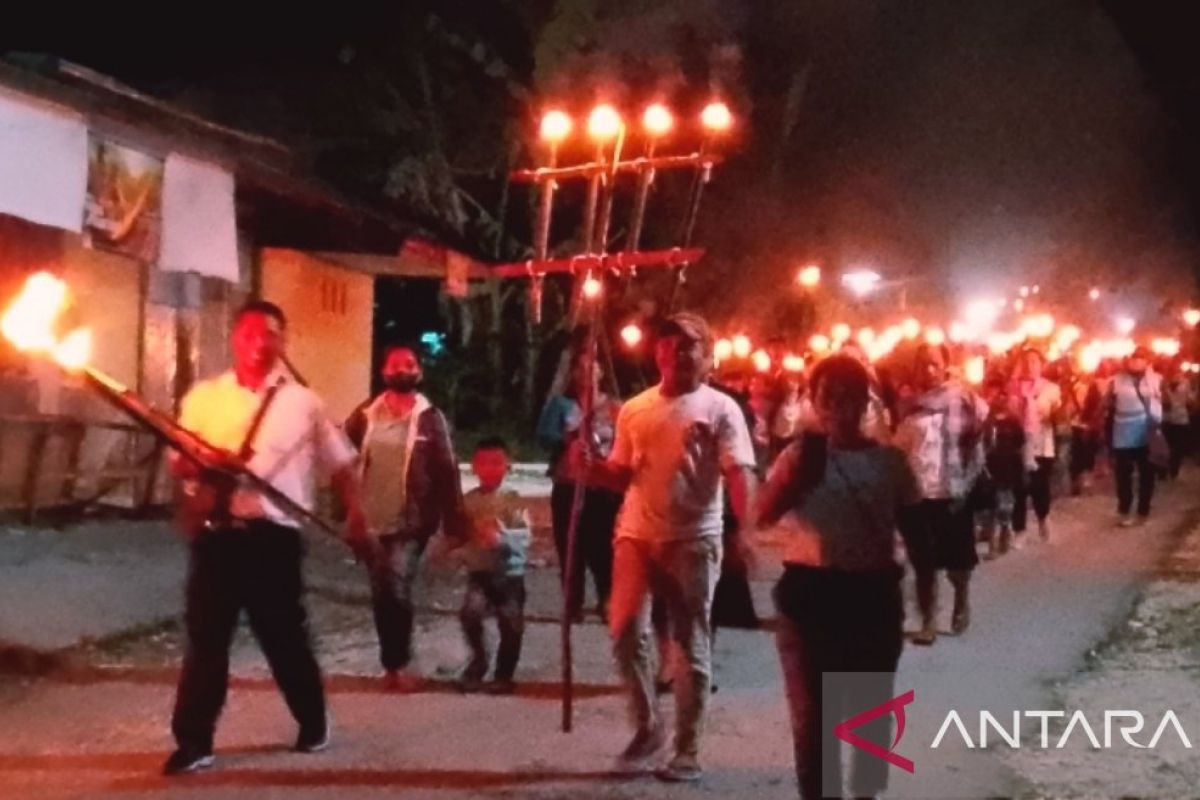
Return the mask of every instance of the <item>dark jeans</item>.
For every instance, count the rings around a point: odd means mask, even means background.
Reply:
[[[902,648],[902,607],[899,569],[859,573],[788,565],[774,592],[780,619],[776,635],[793,731],[796,774],[801,798],[842,797],[841,742],[831,734],[834,724],[893,698],[894,675]],[[887,787],[888,763],[857,748],[851,748],[850,784],[852,796],[875,796]],[[855,733],[891,749],[891,717],[885,717],[855,729]],[[851,687],[836,679],[830,681],[830,673],[873,673]]]
[[[301,570],[303,547],[298,530],[258,521],[243,529],[219,529],[205,533],[191,543],[185,602],[186,647],[172,721],[172,730],[178,744],[211,751],[216,722],[227,695],[230,645],[241,612],[244,608],[250,625],[289,708],[303,730],[319,730],[325,723],[325,699],[319,669],[312,650],[302,598],[303,586]]]
[[[1072,437],[1069,464],[1069,469],[1072,479],[1076,479],[1085,474],[1095,470],[1096,458],[1100,443],[1098,434],[1092,429],[1077,426],[1072,428]]]
[[[472,680],[482,680],[487,674],[489,662],[484,636],[484,620],[490,613],[495,613],[499,635],[499,643],[494,676],[496,680],[512,680],[519,660],[524,630],[524,606],[527,597],[524,576],[504,576],[489,572],[473,572],[468,575],[468,584],[460,614],[464,636],[471,653],[471,659],[463,677]]]
[[[1178,477],[1181,469],[1182,463],[1190,448],[1189,444],[1190,425],[1166,423],[1163,427],[1163,433],[1168,443],[1170,456],[1168,474],[1173,479]]]
[[[1051,507],[1051,483],[1055,462],[1054,458],[1036,458],[1037,468],[1017,489],[1015,497],[1016,501],[1013,516],[1013,529],[1016,533],[1025,531],[1027,526],[1028,506],[1031,502],[1038,521],[1044,520],[1048,517]]]
[[[1148,447],[1125,449],[1114,449],[1116,464],[1116,476],[1119,514],[1128,516],[1133,506],[1133,474],[1136,467],[1139,476],[1137,513],[1143,517],[1149,516],[1156,480],[1155,469],[1149,462]]]
[[[410,662],[412,657],[412,638],[414,622],[414,587],[426,543],[393,535],[380,539],[367,561],[370,582],[374,620],[380,644],[380,658],[383,668],[388,671],[404,669]]]
[[[585,592],[585,569],[591,573],[599,607],[605,609],[611,592],[613,561],[613,538],[616,519],[622,500],[620,495],[602,489],[586,489],[576,535],[574,568],[571,573],[571,594],[568,605],[571,615],[577,615],[582,611]],[[551,505],[554,536],[563,582],[566,583],[567,540],[570,516],[574,493],[574,483],[557,482],[552,486]]]

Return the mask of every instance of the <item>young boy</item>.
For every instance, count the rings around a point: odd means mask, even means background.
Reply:
[[[528,513],[516,492],[501,487],[510,467],[508,448],[499,437],[481,440],[473,454],[472,467],[481,484],[465,495],[464,502],[470,528],[468,542],[461,550],[468,572],[468,584],[460,614],[465,639],[471,652],[471,659],[459,682],[462,692],[477,692],[483,690],[490,659],[485,647],[483,626],[485,617],[494,612],[499,630],[499,644],[493,682],[485,688],[493,694],[510,694],[515,688],[513,678],[520,654],[524,625],[524,607],[526,596],[524,576],[531,535]]]
[[[1025,470],[1024,457],[1025,433],[1020,419],[1013,413],[1010,394],[1003,388],[998,388],[991,399],[991,412],[985,425],[984,438],[986,450],[986,467],[995,491],[995,505],[992,518],[988,523],[989,540],[989,558],[1005,553],[1014,542],[1012,527],[1015,497],[1023,482]]]

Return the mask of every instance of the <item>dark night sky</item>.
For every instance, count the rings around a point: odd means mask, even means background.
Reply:
[[[1177,124],[1108,14],[1096,4],[1077,0],[1030,0],[885,3],[853,0],[829,16],[814,37],[815,63],[806,118],[791,146],[788,197],[780,213],[763,215],[751,237],[741,232],[739,248],[756,238],[784,237],[795,244],[760,255],[748,268],[762,274],[761,286],[779,285],[792,260],[804,253],[834,267],[869,263],[882,271],[926,275],[939,285],[948,280],[959,299],[1035,281],[1058,286],[1068,301],[1090,282],[1134,289],[1113,303],[1130,313],[1149,312],[1164,295],[1191,291],[1196,251],[1192,217],[1180,179],[1179,154],[1168,149]],[[720,227],[720,208],[709,208],[711,222]],[[738,309],[749,314],[755,300]]]
[[[722,170],[704,209],[700,237],[713,251],[695,288],[707,294],[705,280],[720,281],[736,269],[748,291],[713,311],[745,311],[765,293],[777,290],[800,260],[816,257],[834,269],[864,262],[891,273],[926,275],[938,286],[948,280],[961,298],[987,290],[1011,290],[1028,279],[1058,285],[1066,297],[1075,296],[1080,281],[1139,288],[1118,302],[1130,311],[1149,310],[1155,297],[1191,290],[1196,259],[1195,209],[1189,206],[1187,162],[1194,159],[1194,137],[1187,137],[1188,103],[1197,96],[1178,75],[1190,42],[1165,37],[1179,12],[1161,4],[1056,0],[796,0],[783,12],[801,20],[794,42],[764,22],[754,0],[698,1],[675,10],[679,18],[722,17],[743,56],[742,97],[754,115],[739,158]],[[183,84],[228,83],[282,66],[302,77],[305,63],[328,57],[339,38],[380,37],[388,15],[361,13],[341,19],[321,19],[317,33],[278,37],[244,36],[242,45],[206,52],[198,37],[191,47],[93,48],[63,54],[147,88],[173,93]],[[787,145],[782,186],[764,190],[763,164],[772,149],[779,92],[761,89],[780,82],[792,52],[811,53],[812,67],[799,125]],[[469,28],[486,30],[522,73],[535,67],[503,2],[459,3],[453,16]],[[613,14],[628,14],[639,4],[619,1]],[[625,46],[637,39],[613,27]]]

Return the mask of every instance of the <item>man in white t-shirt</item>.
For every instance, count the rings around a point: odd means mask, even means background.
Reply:
[[[677,709],[674,758],[657,775],[667,781],[696,781],[702,776],[698,761],[699,739],[711,683],[711,606],[722,557],[722,487],[727,483],[733,509],[743,530],[748,530],[756,460],[744,416],[734,400],[703,382],[712,364],[712,338],[702,317],[680,312],[667,320],[656,343],[656,361],[663,381],[627,402],[619,414],[613,451],[608,460],[588,466],[590,480],[627,493],[616,525],[610,623],[615,655],[631,693],[631,708],[638,730],[621,758],[629,766],[642,766],[666,745],[655,689],[655,653],[650,634],[650,594],[656,594],[667,606],[671,638],[680,655],[674,683]],[[747,540],[739,534],[731,542],[749,562]],[[571,456],[583,460],[579,450]]]

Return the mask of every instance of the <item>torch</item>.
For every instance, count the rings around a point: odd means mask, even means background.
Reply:
[[[156,438],[202,468],[209,470],[216,448],[147,403],[129,388],[87,363],[90,355],[91,337],[87,329],[76,329],[60,340],[55,333],[56,323],[68,300],[67,286],[62,280],[46,271],[31,275],[20,294],[0,319],[0,331],[19,351],[48,357],[66,373],[82,377],[84,384],[109,404],[132,419]],[[249,486],[293,518],[306,522],[336,537],[338,533],[326,522],[242,464],[222,466],[230,477]]]
[[[586,493],[586,475],[576,476],[568,525],[563,580],[563,608],[561,619],[562,677],[563,683],[562,708],[562,731],[569,733],[573,727],[573,652],[571,631],[572,623],[571,599],[575,584],[575,562],[577,551],[578,529]],[[602,282],[589,273],[582,283],[581,296],[590,308],[580,360],[582,377],[579,400],[581,413],[581,421],[577,435],[585,455],[584,464],[590,463],[594,433],[595,367],[597,360],[597,347],[598,303],[604,290]]]
[[[705,158],[713,137],[727,132],[733,126],[733,117],[726,103],[715,101],[706,106],[701,113],[701,122],[706,132],[699,151],[696,171],[694,175],[686,214],[682,228],[682,239],[684,248],[690,245],[699,211],[704,189],[711,178],[713,161]],[[677,268],[676,277],[668,305],[668,311],[674,308],[685,277],[686,264]]]
[[[595,107],[589,115],[587,123],[588,135],[597,143],[596,168],[590,179],[584,215],[585,226],[583,240],[586,251],[592,253],[602,248],[602,241],[597,234],[597,210],[599,206],[601,183],[605,181],[606,145],[614,139],[618,141],[618,149],[623,138],[624,126],[619,114],[614,107],[608,104],[602,104]],[[619,161],[619,148],[612,159],[615,166]]]
[[[655,178],[656,170],[652,160],[659,139],[668,134],[674,125],[674,120],[669,110],[662,104],[656,103],[648,106],[643,115],[643,127],[647,137],[645,157],[646,164],[640,173],[631,224],[626,248],[628,252],[635,252],[639,249],[649,192]]]
[[[553,177],[546,175],[541,177],[534,241],[534,262],[543,262],[548,258],[550,230],[554,196],[557,184]],[[551,110],[543,116],[540,127],[540,138],[548,147],[547,170],[553,170],[557,165],[557,151],[560,144],[569,134],[573,125],[571,118],[561,110]],[[541,323],[542,289],[543,275],[539,272],[531,274],[530,297],[530,315],[535,323]]]
[[[589,120],[589,133],[597,140],[602,155],[606,143],[610,140],[614,142],[611,162],[607,170],[601,170],[598,174],[603,182],[604,194],[594,239],[591,242],[590,251],[604,254],[607,250],[607,243],[616,189],[616,181],[627,128],[619,115],[611,106],[601,105],[594,110]],[[603,164],[603,154],[600,159]]]

